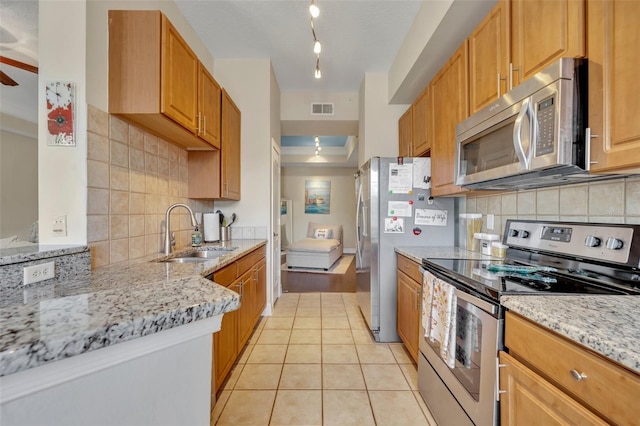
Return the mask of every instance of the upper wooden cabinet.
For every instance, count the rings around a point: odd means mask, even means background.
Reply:
[[[220,97],[220,88],[175,28],[160,11],[110,10],[109,15],[109,113],[120,115],[175,144],[188,148],[208,149],[219,148],[219,129],[215,123],[219,119]],[[208,132],[203,132],[205,120],[211,126]]]
[[[412,133],[413,129],[412,118],[412,106],[410,106],[404,114],[400,118],[398,123],[399,133],[399,151],[398,155],[401,157],[412,157]]]
[[[241,190],[240,164],[241,150],[241,112],[226,91],[223,90],[222,97],[222,118],[221,125],[222,139],[221,162],[221,199],[240,200]]]
[[[455,128],[457,124],[468,116],[468,71],[467,60],[468,56],[467,41],[465,41],[457,50],[431,81],[431,99],[429,111],[430,122],[429,129],[433,143],[431,148],[432,196],[454,195],[463,192],[462,188],[455,185],[454,167],[455,147]]]
[[[222,90],[218,83],[201,63],[199,67],[198,80],[199,93],[198,98],[198,118],[200,122],[198,126],[198,130],[200,137],[216,148],[220,148],[221,128],[221,96]]]
[[[429,91],[430,87],[428,85],[416,100],[412,106],[412,151],[411,155],[415,157],[423,156],[428,152],[431,147],[428,131],[428,113]]]
[[[241,115],[240,111],[227,92],[222,90],[221,98],[220,141],[220,150],[214,151],[188,151],[188,158],[189,171],[188,178],[188,186],[189,198],[198,199],[217,199],[240,200],[240,179],[241,167],[240,163],[241,123]]]
[[[634,1],[614,0],[591,0],[587,2],[588,30],[589,86],[589,126],[592,132],[591,149],[592,172],[607,172],[640,173],[640,122],[637,118],[640,107],[640,81],[637,76],[640,65],[638,27],[640,20],[640,4]]]
[[[469,106],[471,114],[481,109],[508,91],[508,79],[510,55],[510,2],[506,0],[500,0],[491,11],[476,28],[468,38],[469,50]]]
[[[584,57],[586,53],[585,44],[585,1],[577,0],[512,0],[511,9],[511,62],[514,70],[510,73],[511,86],[516,86],[561,57]]]

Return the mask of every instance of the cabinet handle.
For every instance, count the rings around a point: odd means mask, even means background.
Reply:
[[[518,71],[519,73],[520,68],[518,67],[514,67],[512,62],[509,65],[509,90],[513,89],[513,81],[514,81],[513,77],[513,73],[514,71]]]
[[[501,77],[501,73],[499,71],[497,74],[497,97],[500,98],[502,94],[501,93],[501,81],[505,81],[508,79],[505,77]]]
[[[198,113],[196,115],[197,122],[196,129],[197,135],[200,135],[200,127],[201,115],[202,114]]]
[[[203,135],[206,135],[206,116],[203,116],[203,132],[202,130]]]
[[[578,372],[577,370],[573,369],[569,371],[571,375],[575,381],[579,382],[587,379],[589,377],[584,373]]]
[[[495,358],[496,364],[496,370],[495,368],[496,374],[496,401],[500,401],[500,395],[508,392],[505,390],[501,390],[499,387],[500,383],[499,378],[499,368],[503,368],[508,366],[505,364],[500,364],[499,362],[499,358],[497,357]]]

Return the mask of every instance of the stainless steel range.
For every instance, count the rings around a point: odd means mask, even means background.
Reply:
[[[418,368],[418,384],[421,393],[439,425],[494,425],[499,423],[497,384],[497,354],[503,347],[503,326],[504,310],[499,303],[501,295],[554,294],[640,295],[640,225],[597,224],[508,220],[502,242],[508,245],[507,258],[502,260],[481,256],[477,253],[460,251],[456,257],[423,259],[423,295],[431,295],[435,288],[449,290],[447,301],[451,304],[447,330],[451,335],[448,345],[433,335],[433,302],[424,305]]]

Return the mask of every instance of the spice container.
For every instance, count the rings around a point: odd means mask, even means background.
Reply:
[[[475,233],[473,238],[480,241],[479,245],[481,253],[484,255],[492,255],[492,242],[498,241],[500,237],[496,234],[484,233]]]
[[[491,243],[491,255],[494,257],[502,259],[506,258],[506,252],[509,247],[508,245],[503,244],[498,241],[495,241]]]

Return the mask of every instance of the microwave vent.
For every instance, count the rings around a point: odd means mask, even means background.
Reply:
[[[334,103],[322,103],[315,102],[311,103],[311,115],[334,115]]]

